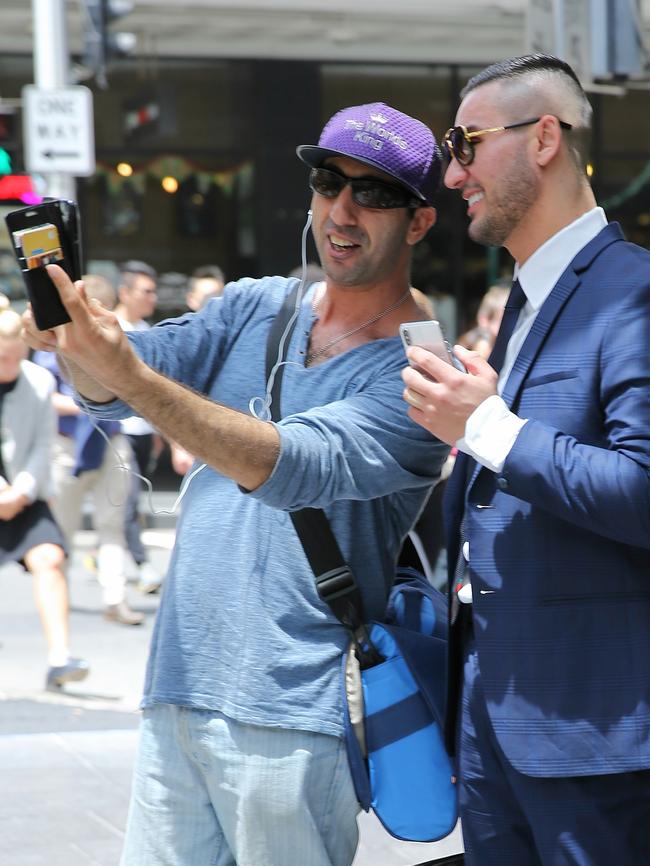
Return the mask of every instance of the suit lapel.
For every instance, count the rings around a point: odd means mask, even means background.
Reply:
[[[600,253],[611,244],[625,239],[618,223],[610,223],[589,243],[578,253],[562,275],[541,308],[517,358],[503,390],[502,396],[508,407],[512,408],[525,379],[549,332],[567,301],[582,281],[582,273],[587,270]],[[453,472],[447,483],[444,506],[446,522],[448,548],[454,558],[457,554],[460,524],[464,508],[466,495],[476,480],[482,466],[466,455],[459,452]]]
[[[588,269],[604,249],[617,241],[624,241],[625,238],[618,223],[609,223],[593,240],[583,247],[566,269],[541,307],[536,319],[516,359],[501,395],[510,410],[513,406],[529,371],[555,321],[570,297],[582,281],[582,273]],[[464,509],[464,498],[458,488],[469,490],[483,467],[469,456],[459,454],[454,469],[453,485],[448,500],[450,507]],[[473,464],[473,470],[468,478],[468,460]],[[463,462],[459,466],[459,461],[462,456]]]
[[[502,396],[509,409],[514,405],[524,381],[544,342],[546,337],[567,301],[582,281],[581,275],[601,252],[613,242],[624,239],[618,224],[612,223],[603,228],[599,234],[578,253],[563,273],[540,309],[531,329],[518,355],[502,392]]]
[[[502,392],[502,397],[508,408],[512,408],[514,402],[530,369],[548,333],[563,307],[581,281],[570,265],[544,302],[518,355]]]

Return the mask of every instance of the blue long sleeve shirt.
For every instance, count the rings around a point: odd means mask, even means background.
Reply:
[[[303,363],[314,317],[309,292],[303,302],[289,348],[282,386],[279,457],[269,480],[249,494],[233,481],[207,467],[194,478],[183,501],[175,545],[154,631],[142,705],[163,702],[216,710],[243,722],[341,735],[340,658],[349,637],[316,592],[314,577],[287,512],[307,506],[325,508],[343,554],[356,576],[369,618],[382,616],[402,540],[416,519],[431,485],[438,476],[448,449],[407,417],[400,372],[406,363],[399,338],[386,338],[360,346],[310,368]],[[151,367],[228,406],[248,413],[250,401],[266,393],[265,350],[269,328],[293,282],[280,277],[235,282],[200,312],[164,322],[148,331],[128,335],[136,351]],[[117,401],[93,408],[101,418],[119,418],[133,413],[129,406]]]

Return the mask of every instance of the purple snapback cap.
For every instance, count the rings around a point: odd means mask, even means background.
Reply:
[[[296,152],[300,159],[311,167],[319,167],[328,156],[345,156],[369,165],[387,174],[430,205],[439,186],[442,166],[442,156],[434,135],[425,124],[383,103],[373,103],[343,109],[334,115],[324,127],[317,145],[302,145],[297,147]]]

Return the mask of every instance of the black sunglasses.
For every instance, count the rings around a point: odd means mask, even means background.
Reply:
[[[443,152],[447,160],[455,158],[461,166],[469,166],[475,158],[475,147],[480,141],[480,137],[484,135],[519,128],[537,123],[541,117],[531,119],[507,125],[473,131],[468,131],[466,127],[459,125],[451,128],[445,133],[442,146]],[[556,118],[562,129],[571,130],[573,125]]]
[[[332,169],[319,167],[311,169],[309,177],[309,186],[312,191],[327,198],[335,199],[348,184],[351,188],[353,201],[360,207],[376,209],[416,208],[425,203],[404,188],[373,178],[352,178]]]

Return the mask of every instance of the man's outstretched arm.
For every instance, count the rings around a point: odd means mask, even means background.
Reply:
[[[50,264],[48,270],[72,321],[46,332],[37,330],[29,310],[24,317],[24,336],[31,348],[57,351],[66,362],[76,390],[87,400],[98,403],[110,401],[117,397],[154,425],[164,437],[177,441],[200,460],[251,491],[268,479],[276,463],[280,447],[279,435],[274,425],[254,418],[214,402],[153,370],[136,355],[114,315],[93,301],[88,302],[81,283],[73,284],[61,268]]]

